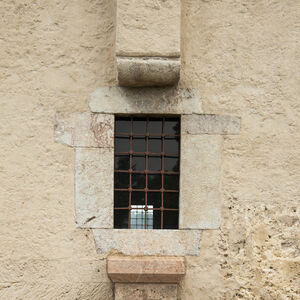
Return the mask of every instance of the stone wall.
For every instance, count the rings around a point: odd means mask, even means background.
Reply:
[[[223,206],[220,230],[203,231],[200,257],[187,257],[187,274],[179,289],[181,299],[295,299],[299,298],[300,274],[299,192],[300,94],[300,46],[299,1],[240,1],[228,0],[216,1],[182,0],[182,12],[181,87],[194,87],[200,89],[204,112],[242,116],[242,129],[239,136],[225,136],[222,163]],[[112,299],[112,285],[107,277],[105,257],[97,254],[90,230],[76,229],[74,213],[74,150],[54,142],[55,111],[68,113],[88,111],[89,95],[99,87],[115,84],[114,39],[115,28],[113,0],[58,0],[54,1],[2,0],[0,8],[0,136],[0,299]]]

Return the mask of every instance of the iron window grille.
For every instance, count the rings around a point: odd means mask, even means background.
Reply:
[[[180,117],[134,117],[116,117],[115,121],[114,186],[114,228],[149,229],[178,229],[179,207],[180,130]]]

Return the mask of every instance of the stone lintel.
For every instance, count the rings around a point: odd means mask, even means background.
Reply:
[[[107,114],[96,114],[88,112],[82,113],[76,113],[72,114],[58,113],[56,114],[55,137],[55,141],[72,147],[97,147],[102,148],[109,147],[113,147],[114,143],[113,137],[114,133],[114,116]]]
[[[182,115],[182,134],[191,134],[195,135],[200,134],[217,134],[221,135],[230,134],[239,134],[241,125],[241,118],[236,116],[219,115],[209,114],[193,114],[191,115]]]
[[[95,240],[97,252],[101,254],[108,253],[112,251],[116,251],[126,255],[156,255],[175,256],[198,255],[200,246],[201,230],[166,230],[120,229],[94,229],[93,233]]]
[[[89,105],[92,112],[114,114],[166,114],[183,114],[202,113],[202,103],[200,97],[199,89],[189,89],[169,87],[159,87],[155,88],[151,87],[141,88],[117,87],[101,87],[92,93]]]
[[[108,275],[113,282],[134,283],[138,282],[149,283],[179,283],[185,274],[185,266],[183,257],[156,257],[150,256],[144,257],[112,256],[107,257],[107,271]]]
[[[162,86],[175,85],[179,81],[180,73],[180,60],[173,58],[165,58],[133,57],[118,57],[117,59],[118,81],[120,86],[129,86],[133,87],[150,86]]]
[[[112,148],[76,148],[75,155],[75,202],[76,222],[78,227],[85,228],[113,228],[113,167],[114,161]]]
[[[115,283],[115,291],[114,296],[115,294],[115,300],[138,300],[143,299],[160,300],[164,299],[173,300],[177,300],[177,284],[143,284],[141,283],[133,284]]]

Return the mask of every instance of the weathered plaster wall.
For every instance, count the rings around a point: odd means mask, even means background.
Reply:
[[[181,86],[200,88],[205,113],[233,114],[242,116],[242,130],[239,136],[225,136],[223,158],[223,210],[220,230],[203,231],[200,256],[187,258],[187,275],[180,287],[181,299],[298,299],[300,279],[299,256],[299,203],[300,83],[299,23],[300,5],[298,1],[242,1],[228,0],[216,1],[182,0],[182,61]],[[74,150],[54,142],[53,129],[56,111],[73,112],[88,110],[89,94],[101,86],[115,84],[114,42],[114,6],[111,0],[58,0],[54,1],[2,0],[0,7],[0,183],[0,299],[112,299],[112,286],[106,275],[104,257],[96,254],[92,234],[88,230],[76,229],[74,214]]]

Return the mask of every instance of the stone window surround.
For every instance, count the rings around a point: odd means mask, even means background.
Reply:
[[[221,207],[221,172],[222,134],[238,134],[240,130],[240,117],[203,114],[198,90],[169,88],[136,88],[104,87],[95,91],[92,95],[90,101],[91,112],[77,113],[71,115],[57,114],[55,133],[56,141],[75,148],[75,202],[76,222],[78,227],[92,229],[98,253],[120,252],[126,255],[156,255],[175,256],[198,255],[200,247],[201,231],[207,229],[218,229],[220,225]],[[179,230],[113,229],[113,185],[114,163],[114,118],[115,114],[146,114],[181,115],[181,134]],[[199,167],[195,168],[195,162],[199,162]]]

